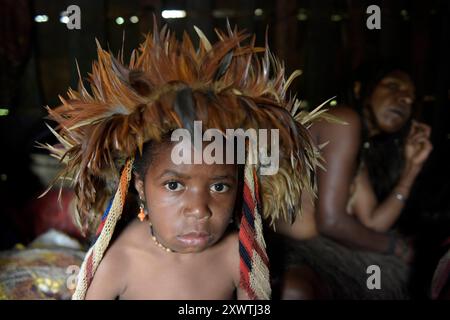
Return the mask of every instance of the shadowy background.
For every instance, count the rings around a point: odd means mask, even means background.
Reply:
[[[36,141],[53,143],[53,139],[44,124],[45,106],[55,107],[59,104],[58,95],[65,95],[68,87],[77,88],[78,77],[75,60],[78,61],[83,78],[90,72],[92,62],[96,55],[95,37],[106,48],[117,54],[121,47],[124,34],[125,62],[152,26],[152,18],[155,14],[161,25],[166,23],[180,36],[185,29],[196,40],[193,25],[199,26],[210,39],[215,39],[214,28],[225,28],[227,16],[231,25],[257,34],[257,44],[263,45],[267,25],[270,48],[285,62],[288,73],[299,68],[304,72],[291,88],[309,109],[334,96],[333,106],[341,101],[339,94],[357,66],[365,61],[380,58],[400,59],[411,65],[412,75],[417,88],[416,118],[432,126],[432,141],[434,149],[418,180],[399,225],[405,232],[418,237],[418,257],[422,263],[418,265],[418,296],[427,287],[431,271],[440,253],[440,243],[450,235],[450,147],[449,82],[450,68],[450,3],[445,0],[382,1],[322,0],[297,1],[227,0],[206,1],[194,0],[162,1],[140,0],[77,0],[61,1],[39,0],[2,0],[0,7],[0,249],[7,249],[20,242],[26,244],[51,226],[75,236],[79,236],[66,214],[71,201],[71,192],[63,192],[63,205],[56,205],[56,194],[37,200],[37,196],[45,190],[57,168],[35,145]],[[81,7],[81,30],[69,30],[61,20],[61,14],[72,3]],[[381,7],[381,30],[369,30],[366,26],[366,8],[373,3]],[[164,19],[161,12],[169,9],[185,10],[185,18]]]

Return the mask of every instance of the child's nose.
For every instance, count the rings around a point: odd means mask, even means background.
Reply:
[[[193,217],[200,220],[209,218],[212,214],[209,207],[205,197],[204,197],[200,195],[191,196],[184,210],[184,213],[186,217]]]

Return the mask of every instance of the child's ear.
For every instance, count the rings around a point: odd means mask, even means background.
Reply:
[[[135,188],[137,191],[139,195],[140,199],[144,199],[145,198],[144,193],[144,186],[143,181],[137,173],[135,173],[134,176],[134,180]]]

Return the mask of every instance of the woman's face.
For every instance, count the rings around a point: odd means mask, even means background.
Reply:
[[[411,116],[412,107],[415,97],[415,88],[410,78],[405,72],[399,71],[393,71],[385,76],[375,87],[368,101],[368,107],[371,108],[374,123],[372,124],[375,130],[388,133],[392,133],[396,132],[402,128]]]
[[[236,165],[216,164],[187,164],[175,165],[171,159],[172,144],[163,144],[154,156],[145,176],[145,199],[150,220],[153,226],[153,234],[161,244],[174,251],[182,253],[199,252],[212,245],[219,240],[226,230],[234,211],[237,187],[237,169]],[[137,183],[137,188],[142,197],[143,189]]]

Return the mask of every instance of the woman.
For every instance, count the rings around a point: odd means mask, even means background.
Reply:
[[[342,105],[330,110],[331,114],[345,121],[347,125],[324,122],[318,122],[311,127],[310,132],[317,146],[325,145],[322,150],[326,170],[319,170],[317,177],[318,187],[317,200],[314,207],[312,195],[304,195],[304,216],[292,225],[279,223],[277,231],[299,241],[281,239],[290,265],[298,265],[286,273],[284,291],[298,293],[299,298],[313,298],[318,291],[309,289],[324,281],[331,290],[331,296],[337,298],[361,298],[365,299],[406,298],[407,263],[412,261],[412,248],[410,242],[390,231],[401,213],[415,180],[432,149],[429,139],[430,127],[411,119],[415,88],[410,76],[401,68],[391,65],[373,64],[365,68],[354,83],[352,105]],[[367,288],[367,268],[372,264],[379,265],[382,271],[381,290],[371,290]],[[305,264],[316,271],[317,275],[305,271]],[[305,287],[307,292],[313,292],[313,296],[304,295]]]

